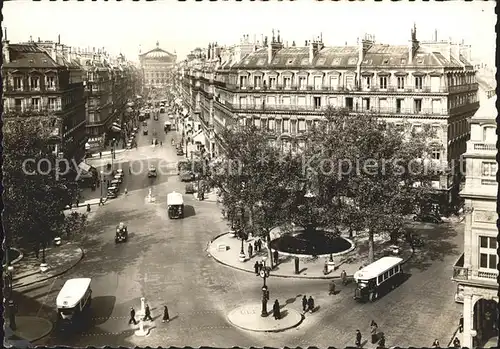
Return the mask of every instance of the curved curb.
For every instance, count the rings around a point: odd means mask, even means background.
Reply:
[[[269,275],[270,277],[289,278],[301,279],[320,280],[339,280],[341,276],[316,276],[294,275],[296,274],[290,275],[278,274],[271,271]],[[222,261],[210,253],[210,245],[218,238],[228,233],[227,232],[218,235],[210,241],[207,245],[206,251],[215,261],[222,265],[241,271],[254,274],[256,273],[252,270],[245,269]],[[407,263],[414,255],[415,251],[412,249],[410,256],[404,260],[403,260],[402,264]],[[355,274],[348,274],[347,277],[349,279],[353,279]]]
[[[31,343],[35,342],[47,336],[53,331],[54,327],[53,323],[50,321],[46,319],[42,318],[37,318],[43,320],[48,324],[51,326],[45,331],[41,334],[36,337],[30,338],[22,337],[18,336],[21,338]],[[14,330],[14,335],[17,336],[17,335]]]
[[[13,265],[19,262],[24,256],[21,250],[18,249],[13,247],[11,247],[9,248],[16,251],[20,254],[19,255],[17,258],[10,262],[10,265]]]
[[[83,249],[81,247],[77,247],[80,249],[80,256],[72,265],[65,269],[57,273],[41,279],[24,284],[20,285],[13,285],[12,289],[16,289],[25,287],[29,286],[60,276],[64,274],[76,266],[83,259],[85,254]]]
[[[294,324],[278,329],[256,329],[244,327],[240,325],[236,324],[230,320],[228,315],[226,315],[227,321],[233,326],[240,329],[247,331],[263,333],[277,333],[286,331],[293,328],[297,327],[304,321],[305,317],[304,315],[299,312],[295,310],[293,311],[297,312],[300,316],[300,320]]]

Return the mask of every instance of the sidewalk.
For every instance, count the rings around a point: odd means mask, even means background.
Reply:
[[[9,319],[5,317],[5,323],[4,328],[5,330],[4,345],[14,347],[18,347],[17,342],[21,342],[21,340],[30,342],[34,342],[50,334],[53,328],[53,324],[48,320],[43,318],[31,316],[16,316],[16,330],[12,331],[9,326]]]
[[[300,257],[299,274],[295,274],[294,258],[291,256],[279,255],[279,264],[270,272],[270,276],[290,278],[319,279],[335,279],[340,278],[340,274],[344,269],[349,277],[353,277],[354,273],[367,263],[368,257],[368,252],[367,243],[368,237],[360,234],[360,236],[354,238],[355,248],[352,252],[339,256],[334,256],[335,268],[334,270],[325,275],[324,270],[325,262],[330,259],[327,257]],[[244,263],[239,261],[239,255],[241,247],[241,241],[235,237],[230,233],[225,233],[215,238],[209,245],[207,251],[216,261],[224,265],[243,271],[251,273],[255,273],[254,266],[255,261],[260,261],[262,257],[269,255],[264,244],[262,251],[253,255],[252,258],[247,258]],[[377,244],[376,248],[375,259],[381,258],[391,243],[382,240],[376,237],[375,242]],[[412,256],[411,247],[405,245],[399,256],[406,261]],[[253,242],[253,237],[244,243],[244,250],[246,255],[248,255],[248,244]],[[223,246],[226,246],[225,251]]]
[[[46,272],[42,273],[40,270],[40,266],[42,258],[42,252],[41,250],[38,260],[32,253],[24,255],[24,258],[14,267],[13,288],[23,287],[49,279],[63,274],[80,262],[84,255],[83,251],[79,246],[72,242],[63,242],[62,245],[57,247],[50,247],[45,250],[46,262],[50,268]]]
[[[303,321],[303,316],[297,310],[288,308],[284,309],[281,309],[281,319],[275,320],[272,314],[273,302],[268,302],[268,317],[262,317],[261,314],[262,304],[252,304],[241,306],[229,312],[227,316],[228,320],[232,325],[245,330],[257,332],[281,332],[298,326]]]

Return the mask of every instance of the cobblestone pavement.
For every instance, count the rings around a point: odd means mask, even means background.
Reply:
[[[21,297],[20,315],[31,312],[55,321],[55,298],[65,280],[74,277],[92,277],[93,296],[92,317],[83,333],[66,338],[55,332],[38,343],[43,345],[94,346],[187,346],[242,347],[353,346],[355,329],[359,328],[367,339],[370,319],[377,321],[380,329],[385,333],[387,346],[429,346],[435,337],[445,344],[453,333],[461,309],[453,300],[455,285],[451,280],[452,266],[462,251],[463,229],[461,224],[446,224],[438,226],[427,224],[416,224],[412,227],[424,236],[427,245],[404,267],[411,275],[402,285],[374,303],[363,304],[353,301],[354,285],[338,286],[340,292],[334,296],[328,296],[328,280],[301,280],[270,277],[267,281],[270,291],[270,304],[276,299],[287,308],[301,310],[301,295],[313,295],[319,308],[314,314],[307,314],[299,327],[280,333],[256,333],[239,330],[230,325],[226,318],[229,311],[245,303],[260,302],[262,279],[254,275],[225,267],[213,261],[207,252],[208,242],[227,228],[215,203],[194,200],[191,195],[185,195],[186,218],[179,220],[169,220],[166,213],[166,194],[173,190],[183,192],[184,186],[173,174],[150,183],[141,176],[131,183],[135,189],[97,208],[83,243],[86,254],[84,260],[68,273],[63,276],[23,290]],[[152,329],[149,337],[136,337],[133,332],[138,327],[129,325],[127,319],[130,306],[139,309],[141,296],[145,296],[151,308],[154,321],[146,324]],[[114,228],[121,220],[129,226],[130,241],[118,245],[114,243]],[[173,162],[177,159],[172,148],[164,145],[160,150],[149,147],[151,153],[159,153]],[[161,309],[166,303],[169,307],[171,322],[161,323]],[[156,200],[153,204],[145,201],[150,187]],[[160,138],[168,145],[172,133]],[[163,124],[161,120],[148,122]],[[142,144],[151,141],[149,136]]]

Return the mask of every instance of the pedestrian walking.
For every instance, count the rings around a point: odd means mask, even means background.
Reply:
[[[127,195],[128,191],[126,187],[124,190],[125,195]]]
[[[76,208],[80,207],[79,206],[79,200],[77,197],[76,202]]]
[[[304,295],[302,299],[302,304],[303,312],[305,313],[307,311],[308,301],[306,295]]]
[[[275,265],[278,265],[279,259],[279,254],[277,250],[274,250],[273,255]]]
[[[329,295],[333,295],[331,294],[335,295],[335,290],[336,286],[334,280],[331,280],[329,287]]]
[[[455,339],[453,341],[453,346],[456,348],[461,348],[461,344],[459,339],[457,338],[459,337],[455,337]]]
[[[160,141],[160,145],[162,148],[162,141]]]
[[[148,304],[146,304],[145,311],[145,315],[143,319],[143,321],[148,321],[146,320],[152,321],[153,321],[153,320],[151,316],[150,309]]]
[[[315,307],[314,300],[311,295],[308,300],[308,311],[310,311],[312,313]]]
[[[383,333],[381,333],[380,338],[378,344],[378,348],[383,349],[385,348],[385,337]]]
[[[360,348],[361,346],[362,335],[361,334],[359,329],[357,329],[356,332],[356,336],[355,343],[356,347]]]
[[[273,315],[275,319],[276,320],[282,319],[281,318],[281,317],[279,301],[276,299],[273,305]]]
[[[100,150],[99,154],[100,160],[102,157],[102,152]]]
[[[170,321],[168,308],[167,305],[164,305],[164,309],[163,314],[162,322],[168,322]]]
[[[137,322],[135,318],[135,311],[133,307],[131,307],[130,310],[130,318],[128,324],[132,324],[137,325]]]
[[[344,286],[347,285],[347,275],[345,271],[346,270],[342,270],[340,277],[341,276],[342,283]]]
[[[459,321],[459,332],[462,333],[463,331],[463,325],[464,321],[463,314],[461,314]]]
[[[378,326],[374,320],[372,320],[370,324],[371,330],[371,343],[374,344],[377,342],[377,332]]]
[[[257,275],[258,277],[259,273],[260,266],[258,261],[256,261],[254,265],[254,270],[256,275]]]
[[[432,345],[433,348],[440,348],[440,344],[438,340],[436,339],[435,339]]]
[[[101,197],[99,201],[99,206],[103,206],[103,198]]]
[[[252,258],[253,254],[253,248],[252,243],[249,243],[248,248],[249,259],[250,258]]]
[[[86,211],[89,212],[91,211],[91,207],[90,204],[87,204],[87,208]]]
[[[131,167],[129,164],[128,170],[129,174],[132,174]]]
[[[262,262],[258,262],[259,266],[258,269],[258,273],[260,273],[260,272],[263,268],[264,266]]]

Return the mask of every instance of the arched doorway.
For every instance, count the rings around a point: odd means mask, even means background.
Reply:
[[[479,299],[474,306],[473,321],[473,328],[477,333],[474,339],[473,347],[489,347],[492,342],[496,346],[498,339],[498,306],[497,301],[485,299]]]

